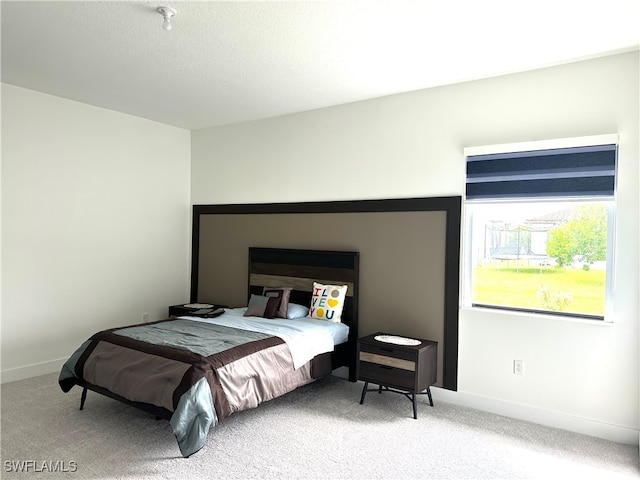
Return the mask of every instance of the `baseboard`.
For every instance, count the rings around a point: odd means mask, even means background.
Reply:
[[[10,369],[2,370],[0,373],[0,382],[2,384],[34,377],[60,371],[67,358],[55,360]]]
[[[349,380],[349,371],[348,367],[340,367],[332,371],[332,375],[345,379]]]
[[[530,406],[506,401],[495,398],[487,397],[461,392],[452,391],[432,386],[432,395],[435,402],[440,401],[455,404],[505,416],[578,433],[624,444],[639,445],[640,433],[638,429],[630,428],[606,423],[595,420]]]

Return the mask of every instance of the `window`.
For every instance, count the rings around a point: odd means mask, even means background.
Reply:
[[[616,144],[610,143],[539,149],[538,142],[526,145],[529,149],[498,153],[478,153],[478,149],[466,149],[467,159],[465,277],[465,305],[610,320],[609,312],[613,263],[612,249],[614,232]],[[610,135],[595,141],[611,140]]]

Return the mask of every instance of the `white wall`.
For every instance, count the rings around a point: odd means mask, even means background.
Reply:
[[[620,134],[615,287],[615,323],[609,325],[467,309],[460,310],[459,393],[440,391],[436,397],[629,443],[638,443],[639,367],[638,349],[639,233],[639,103],[638,52],[634,52],[535,71],[403,94],[283,117],[192,132],[192,202],[196,204],[281,202],[462,195],[465,181],[464,147],[613,133]],[[513,358],[525,360],[525,376],[514,376],[511,372]]]
[[[82,342],[97,330],[141,322],[143,312],[152,320],[166,317],[168,305],[188,301],[190,226],[190,131],[8,85],[2,84],[2,344],[1,365],[3,382],[59,370],[62,363]]]

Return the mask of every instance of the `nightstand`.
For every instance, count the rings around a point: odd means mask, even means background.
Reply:
[[[210,307],[205,308],[195,307],[187,307],[191,304],[181,304],[177,305],[169,306],[168,311],[169,317],[180,316],[199,315],[203,315],[214,310],[218,308],[224,307],[220,305],[213,305]]]
[[[414,345],[410,344],[407,337],[398,337],[388,334],[379,332],[357,340],[357,378],[365,382],[359,404],[363,404],[367,391],[375,391],[367,388],[370,382],[378,385],[377,391],[381,394],[383,390],[405,395],[413,404],[413,417],[417,420],[417,408],[416,395],[424,393],[428,395],[430,406],[434,405],[429,387],[437,382],[437,342],[411,337],[410,339],[420,343]],[[376,340],[375,337],[402,343],[401,344],[384,341]]]

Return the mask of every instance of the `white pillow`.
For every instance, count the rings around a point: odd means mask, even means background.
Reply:
[[[306,317],[309,313],[309,308],[305,306],[293,303],[289,303],[287,311],[287,319],[294,319]]]
[[[326,320],[337,323],[341,322],[341,316],[345,301],[348,285],[327,285],[314,282],[311,301],[309,317],[319,319]]]

